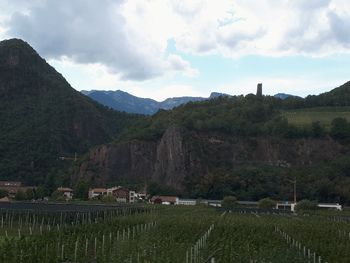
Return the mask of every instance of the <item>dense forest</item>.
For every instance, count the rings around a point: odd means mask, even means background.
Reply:
[[[75,153],[80,155],[86,152],[91,146],[111,141],[118,132],[131,121],[139,117],[115,111],[103,106],[74,90],[62,76],[43,59],[24,41],[14,39],[0,42],[0,176],[1,180],[19,180],[28,185],[42,184],[56,175],[50,176],[50,173],[56,174],[58,170],[70,165],[62,160],[58,157],[74,157]]]

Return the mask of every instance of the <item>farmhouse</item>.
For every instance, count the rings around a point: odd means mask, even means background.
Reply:
[[[114,187],[107,189],[107,194],[115,197],[117,202],[126,203],[134,203],[135,201],[135,191],[131,191],[126,188],[118,186],[119,187]]]
[[[105,188],[92,188],[94,189],[89,189],[89,194],[88,192],[89,199],[97,198],[101,197],[105,195],[107,195],[107,189]]]
[[[73,190],[71,188],[65,187],[59,187],[58,189],[57,187],[57,192],[61,193],[66,199],[72,199],[73,197]]]

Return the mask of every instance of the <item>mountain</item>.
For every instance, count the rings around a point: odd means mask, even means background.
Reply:
[[[278,93],[273,96],[276,98],[278,98],[283,100],[288,98],[291,97],[298,97],[290,94],[282,93]]]
[[[94,90],[90,91],[82,90],[81,93],[106,106],[116,110],[131,113],[150,115],[154,114],[161,109],[166,110],[170,110],[181,105],[191,102],[196,102],[214,98],[221,96],[228,96],[230,95],[215,92],[211,93],[210,98],[196,97],[183,97],[167,98],[166,100],[159,102],[155,100],[147,98],[140,98],[132,95],[126,92],[120,90],[114,91],[100,91]]]
[[[28,184],[41,184],[54,169],[62,165],[62,161],[58,161],[60,156],[71,157],[76,153],[81,154],[85,152],[92,146],[111,141],[114,137],[125,125],[137,117],[114,111],[97,103],[91,99],[74,90],[64,78],[42,58],[38,54],[28,43],[18,39],[0,41],[0,174],[0,180],[20,180]]]
[[[282,114],[292,98],[283,101],[270,96],[262,97],[251,95],[234,97],[223,96],[195,103],[184,104],[170,111],[160,111],[152,116],[139,120],[122,132],[114,143],[100,146],[90,151],[84,160],[75,167],[74,180],[87,180],[93,185],[98,186],[118,182],[138,186],[148,185],[149,193],[175,194],[186,197],[221,198],[226,195],[233,195],[242,200],[258,200],[267,196],[281,200],[292,199],[292,187],[288,180],[298,177],[298,197],[327,202],[337,202],[350,203],[348,172],[350,168],[350,157],[348,153],[350,149],[350,124],[334,125],[328,129],[312,122],[301,127],[289,124]],[[339,132],[347,125],[346,134]]]

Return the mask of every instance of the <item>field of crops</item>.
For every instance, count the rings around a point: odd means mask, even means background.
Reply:
[[[316,107],[318,108],[313,108],[296,110],[286,111],[281,114],[287,118],[289,123],[294,124],[298,126],[302,126],[309,125],[313,122],[318,121],[327,128],[329,128],[331,123],[334,118],[341,117],[346,119],[350,122],[350,107]]]
[[[100,262],[185,263],[214,262],[218,263],[241,262],[296,262],[350,262],[350,221],[347,217],[319,215],[298,215],[269,212],[238,211],[233,212],[204,207],[170,207],[166,206],[126,207],[102,207],[87,206],[83,208],[70,209],[66,211],[54,211],[46,209],[19,209],[1,208],[0,213],[1,220],[0,237],[0,262]]]

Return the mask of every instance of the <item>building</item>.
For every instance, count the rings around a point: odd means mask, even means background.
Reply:
[[[319,202],[318,207],[321,208],[333,209],[341,211],[342,210],[342,206],[338,203],[320,203]]]
[[[207,205],[210,206],[217,207],[221,207],[222,200],[207,200]]]
[[[158,204],[171,205],[178,205],[179,203],[179,198],[175,196],[154,196],[151,198],[151,202],[154,204]]]
[[[0,181],[0,189],[3,190],[7,192],[9,197],[14,198],[19,191],[25,192],[28,190],[34,190],[37,188],[35,187],[27,186],[23,186],[21,182],[17,181]]]
[[[61,193],[63,197],[64,196],[68,201],[68,199],[72,199],[73,197],[73,190],[71,188],[65,187],[59,187],[58,189],[57,187],[57,192]]]
[[[107,189],[105,188],[92,188],[94,189],[89,189],[89,194],[88,192],[89,199],[97,198],[101,198],[102,196],[107,195]]]
[[[185,205],[189,206],[198,204],[197,203],[197,200],[195,199],[179,199],[178,202],[179,205]]]
[[[257,87],[257,91],[256,96],[261,97],[262,97],[262,83],[258,83]]]
[[[115,197],[117,202],[124,203],[134,203],[135,201],[135,191],[131,191],[126,188],[119,186],[118,187],[114,187],[110,188],[107,189],[107,195],[111,195]]]
[[[285,202],[277,202],[276,205],[276,209],[286,210],[290,210],[290,211],[294,212],[295,210],[296,203],[287,202],[287,201]]]

